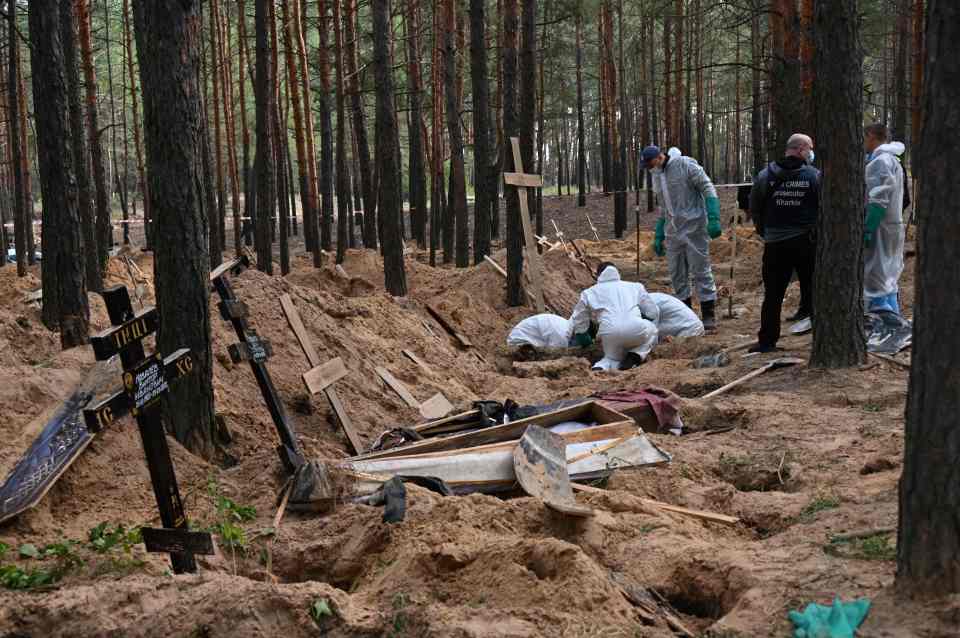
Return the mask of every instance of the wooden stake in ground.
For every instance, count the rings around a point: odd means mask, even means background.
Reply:
[[[543,274],[542,265],[530,221],[527,197],[527,188],[542,188],[542,175],[525,174],[520,153],[519,139],[511,136],[514,164],[518,172],[514,173],[504,173],[504,180],[507,185],[515,186],[518,190],[520,204],[526,256],[529,266],[530,277],[533,285],[534,305],[537,312],[543,313],[545,308],[543,297],[542,278]]]

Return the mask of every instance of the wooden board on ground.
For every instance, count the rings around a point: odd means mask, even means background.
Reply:
[[[326,389],[334,383],[348,374],[348,371],[340,357],[337,357],[321,365],[315,367],[302,375],[303,381],[308,391],[312,395],[317,394]]]
[[[461,334],[453,324],[441,313],[435,307],[430,304],[426,304],[426,308],[433,318],[452,336],[459,342],[462,347],[467,348],[471,348],[473,345],[471,341],[465,336]]]
[[[419,405],[419,409],[421,416],[428,419],[437,419],[442,418],[449,414],[453,411],[454,407],[446,397],[442,393],[438,393],[426,401]]]
[[[740,523],[739,518],[708,511],[698,510],[682,507],[646,498],[640,498],[640,501],[645,505],[689,517],[730,526],[734,526]],[[573,483],[571,488],[575,491],[580,492],[600,494],[609,492],[607,490],[588,485]]]
[[[311,367],[320,366],[320,359],[314,348],[300,316],[289,295],[285,294],[280,297],[281,305],[288,322],[303,350]],[[335,418],[346,436],[349,444],[355,454],[361,454],[364,448],[363,444],[350,419],[334,387],[329,386],[323,390],[328,400]]]
[[[397,379],[384,367],[379,366],[374,369],[385,383],[398,394],[403,401],[411,408],[420,408],[420,402],[416,400],[405,385]]]
[[[528,427],[513,451],[514,469],[518,482],[527,494],[539,499],[549,508],[566,515],[580,517],[593,516],[593,510],[589,507],[576,503],[567,471],[566,448],[563,438],[537,425],[532,425]]]
[[[403,354],[422,369],[426,373],[433,376],[433,372],[432,368],[421,359],[414,353],[410,350],[405,349],[401,351]]]

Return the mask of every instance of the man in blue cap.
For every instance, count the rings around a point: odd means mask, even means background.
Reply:
[[[641,152],[644,168],[652,169],[654,190],[660,204],[654,246],[657,255],[666,255],[673,288],[676,296],[692,307],[691,278],[695,286],[705,331],[715,330],[717,325],[715,310],[717,292],[709,256],[709,240],[719,237],[722,233],[720,222],[720,203],[714,185],[701,166],[692,158],[683,156],[675,148],[665,155],[658,146],[648,146]]]

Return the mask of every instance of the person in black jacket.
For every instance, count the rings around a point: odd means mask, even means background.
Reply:
[[[797,272],[801,290],[801,306],[794,319],[801,320],[813,315],[812,281],[816,254],[815,237],[820,195],[820,172],[811,165],[814,155],[812,138],[802,134],[794,134],[789,139],[784,158],[771,163],[755,177],[750,197],[750,211],[757,231],[765,241],[762,268],[764,292],[758,341],[749,352],[769,352],[775,350],[780,336],[781,311],[784,297],[793,272]]]

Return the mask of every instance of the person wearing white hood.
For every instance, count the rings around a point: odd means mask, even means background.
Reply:
[[[900,315],[898,296],[899,289],[898,282],[904,267],[904,253],[905,230],[903,215],[905,172],[898,158],[904,153],[905,147],[901,142],[888,142],[889,132],[885,125],[877,123],[865,127],[864,148],[868,155],[865,172],[866,192],[865,250],[864,257],[864,297],[867,311],[887,311]]]
[[[668,337],[691,337],[702,336],[705,332],[703,324],[699,318],[685,303],[673,296],[665,293],[650,292],[649,295],[659,308],[659,318],[657,322],[658,335],[661,342]]]
[[[691,278],[695,286],[705,329],[709,331],[716,329],[715,305],[717,294],[709,253],[709,241],[722,235],[720,220],[720,203],[713,183],[702,167],[692,158],[684,156],[674,147],[665,154],[656,146],[648,146],[642,152],[641,158],[644,168],[652,169],[654,191],[660,203],[659,216],[656,226],[654,249],[657,255],[666,255],[674,294],[692,308]]]
[[[609,370],[614,369],[626,370],[642,364],[657,343],[658,333],[656,325],[659,320],[659,308],[641,283],[622,281],[618,269],[608,262],[599,264],[597,284],[583,291],[570,319],[573,335],[580,335],[588,332],[592,321],[599,325],[597,335],[602,342],[605,357],[592,366],[597,369]]]

